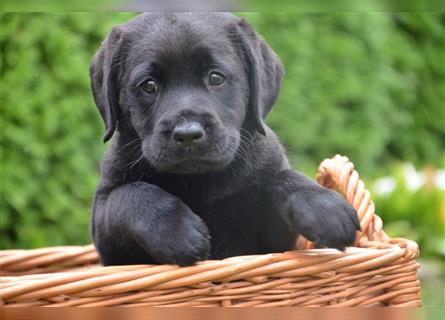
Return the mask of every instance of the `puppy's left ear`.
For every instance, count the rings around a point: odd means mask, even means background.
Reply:
[[[120,55],[123,39],[123,32],[120,27],[114,27],[102,44],[100,48],[94,57],[90,65],[90,73],[91,85],[95,102],[97,106],[105,124],[105,132],[102,140],[106,142],[111,138],[115,130],[118,118],[119,106],[119,97],[118,78],[120,73],[121,53]]]
[[[282,63],[276,54],[256,32],[245,19],[240,19],[238,23],[239,35],[240,35],[241,45],[247,65],[248,71],[250,95],[249,100],[249,110],[247,115],[255,126],[258,132],[265,135],[263,120],[271,109],[278,95],[282,79],[284,75],[284,68]]]

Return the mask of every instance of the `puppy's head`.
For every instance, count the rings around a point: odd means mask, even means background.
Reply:
[[[121,134],[133,132],[141,139],[142,154],[157,170],[185,174],[194,174],[223,169],[235,159],[244,130],[246,135],[265,134],[263,120],[276,99],[283,73],[283,67],[276,55],[244,20],[229,14],[185,14],[143,14],[123,25],[113,28],[92,61],[90,73],[94,98],[106,126],[104,141],[109,140],[117,127]]]

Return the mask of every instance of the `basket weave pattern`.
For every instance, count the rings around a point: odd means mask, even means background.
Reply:
[[[1,282],[0,302],[5,306],[199,306],[207,307],[232,306],[372,306],[376,305],[399,306],[421,306],[420,285],[417,276],[419,250],[416,243],[405,239],[393,239],[384,234],[382,221],[375,213],[371,197],[349,159],[338,155],[322,162],[317,175],[317,181],[324,186],[339,190],[357,211],[362,231],[357,235],[356,246],[348,248],[343,252],[332,249],[314,249],[314,244],[303,238],[297,240],[297,250],[289,252],[233,257],[222,260],[208,260],[189,267],[181,267],[174,265],[136,265],[103,267],[99,265],[98,256],[93,245],[56,247],[28,250],[5,250],[0,252]]]

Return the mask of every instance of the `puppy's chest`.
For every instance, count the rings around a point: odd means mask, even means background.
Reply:
[[[188,184],[184,185],[175,184],[174,187],[170,186],[163,186],[168,189],[166,191],[176,196],[182,201],[197,215],[204,221],[209,230],[211,237],[211,252],[210,256],[213,260],[241,254],[254,254],[259,252],[258,241],[261,231],[261,225],[263,222],[264,211],[266,207],[265,202],[267,201],[259,188],[250,188],[240,192],[233,193],[221,191],[220,189],[202,188]]]
[[[167,192],[177,197],[187,205],[192,211],[203,219],[207,223],[209,227],[214,226],[228,225],[234,223],[245,223],[254,224],[252,219],[259,216],[266,200],[264,193],[259,187],[248,187],[244,188],[240,191],[234,192],[233,188],[222,187],[222,185],[211,181],[206,181],[206,183],[183,180],[170,181],[172,180],[156,180],[157,185]]]
[[[185,201],[195,214],[201,217],[206,223],[210,229],[216,229],[220,228],[226,230],[232,228],[237,228],[237,226],[248,225],[252,226],[255,225],[255,217],[259,217],[259,212],[261,208],[261,200],[253,193],[249,196],[245,193],[236,194],[223,198],[209,202],[200,202],[198,198],[191,202],[187,203],[187,200]]]

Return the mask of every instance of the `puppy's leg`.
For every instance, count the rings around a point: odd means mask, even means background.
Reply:
[[[93,238],[104,265],[139,263],[169,263],[183,265],[189,265],[199,260],[203,260],[208,257],[210,246],[208,229],[204,222],[184,203],[179,199],[154,185],[143,182],[135,182],[121,186],[113,191],[106,197],[96,199],[93,221]]]
[[[357,214],[350,204],[338,193],[332,190],[319,186],[316,182],[301,174],[292,170],[285,170],[276,175],[271,185],[271,195],[273,208],[277,210],[292,231],[297,235],[301,235],[314,242],[319,246],[325,246],[344,250],[345,247],[354,243],[356,233],[359,229],[359,224]]]

